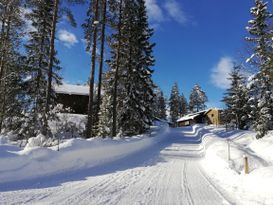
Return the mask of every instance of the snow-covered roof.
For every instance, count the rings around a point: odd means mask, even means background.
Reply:
[[[55,92],[60,94],[77,95],[81,95],[88,96],[89,94],[89,86],[85,85],[75,85],[64,83],[62,85],[58,85],[54,86]]]
[[[177,122],[188,121],[188,120],[192,120],[196,117],[200,115],[202,113],[200,113],[193,115],[194,114],[184,116],[181,118],[177,120]]]
[[[211,108],[209,109],[208,109],[194,113],[189,114],[184,116],[177,120],[177,122],[188,121],[188,120],[192,120],[202,114],[207,114],[209,111],[214,110],[222,110],[218,108]]]

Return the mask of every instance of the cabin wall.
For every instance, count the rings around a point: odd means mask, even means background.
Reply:
[[[57,103],[63,104],[65,108],[70,108],[72,109],[72,113],[77,114],[87,114],[88,108],[89,97],[88,96],[80,95],[75,95],[61,94],[57,93]]]
[[[213,109],[209,111],[206,115],[208,123],[208,124],[219,125],[221,124],[220,118],[220,114],[219,110],[217,110]]]

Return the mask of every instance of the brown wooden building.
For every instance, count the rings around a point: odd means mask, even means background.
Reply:
[[[211,124],[215,125],[219,125],[221,124],[221,120],[220,117],[221,111],[220,109],[212,108],[207,110],[206,110],[195,113],[189,114],[177,120],[177,125],[180,127],[186,126],[190,126],[196,124],[206,124],[210,125]]]
[[[57,86],[55,86],[55,90],[57,99],[57,103],[63,104],[65,108],[70,108],[72,109],[72,113],[79,114],[87,114],[88,109],[89,95],[89,86],[83,85],[73,85],[64,83],[64,84]]]

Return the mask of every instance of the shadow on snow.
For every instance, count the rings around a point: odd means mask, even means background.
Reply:
[[[99,176],[127,170],[139,167],[147,167],[156,165],[158,163],[163,163],[170,158],[198,158],[203,155],[195,154],[193,153],[198,152],[203,150],[197,147],[201,145],[203,135],[209,132],[210,129],[203,129],[203,127],[189,127],[185,128],[173,128],[167,135],[164,140],[156,144],[155,145],[121,158],[108,163],[93,167],[74,171],[65,172],[58,174],[47,176],[35,178],[28,180],[24,180],[12,182],[2,183],[0,181],[0,192],[5,192],[10,191],[32,189],[38,189],[54,187],[59,186],[64,183],[69,182],[85,180],[89,177]],[[183,144],[183,150],[176,150],[176,146]],[[196,146],[196,148],[192,149],[193,146]]]

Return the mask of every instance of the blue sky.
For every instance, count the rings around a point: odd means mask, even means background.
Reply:
[[[168,97],[172,85],[177,82],[181,90],[187,98],[191,89],[196,83],[200,84],[203,89],[207,94],[209,100],[208,106],[222,107],[221,99],[228,85],[226,77],[232,66],[232,61],[236,61],[243,62],[246,54],[246,43],[243,38],[247,35],[245,28],[250,17],[249,10],[255,0],[245,0],[241,1],[235,0],[224,1],[214,0],[146,0],[151,25],[155,28],[155,34],[152,40],[157,44],[154,50],[154,54],[156,59],[155,72],[153,78],[157,85],[159,85]],[[62,74],[64,81],[72,83],[85,83],[89,77],[90,67],[90,55],[86,53],[84,49],[83,32],[81,26],[85,18],[87,5],[72,7],[78,23],[78,28],[73,28],[63,21],[59,24],[57,48],[59,57],[63,68]]]

